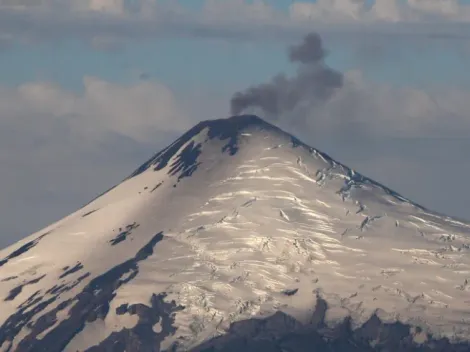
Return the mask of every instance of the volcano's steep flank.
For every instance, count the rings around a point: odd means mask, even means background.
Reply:
[[[0,252],[0,351],[277,351],[469,351],[470,329],[470,225],[428,210],[360,174],[255,116],[244,115],[200,123],[140,167],[126,179],[76,212]]]

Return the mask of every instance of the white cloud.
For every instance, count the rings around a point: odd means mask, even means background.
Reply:
[[[99,142],[113,135],[123,136],[139,143],[151,143],[155,133],[178,133],[185,130],[201,119],[224,116],[213,116],[214,111],[225,113],[222,103],[228,110],[229,97],[212,98],[210,93],[200,95],[197,91],[193,97],[178,98],[167,86],[151,80],[128,84],[114,84],[95,77],[86,76],[83,80],[83,91],[79,93],[67,90],[50,82],[29,82],[15,88],[0,86],[0,130],[14,129],[25,134],[31,133],[46,138],[55,138],[54,126],[66,131],[80,143],[84,141]],[[344,85],[321,109],[316,105],[309,110],[303,106],[301,113],[308,114],[313,129],[336,129],[345,124],[352,124],[372,136],[416,138],[427,137],[457,137],[470,135],[470,121],[467,117],[470,106],[470,91],[446,87],[425,90],[409,87],[401,87],[367,80],[359,69],[345,73]],[[193,114],[197,105],[197,117]]]
[[[164,13],[182,14],[192,16],[196,18],[201,15],[212,19],[223,18],[227,20],[231,17],[238,20],[255,19],[270,21],[280,15],[292,15],[292,19],[305,18],[314,18],[325,22],[333,19],[352,20],[394,20],[405,21],[426,19],[426,16],[431,14],[449,20],[469,20],[470,5],[457,0],[374,0],[370,2],[366,0],[319,0],[315,2],[309,1],[292,1],[289,13],[284,13],[276,9],[269,1],[263,0],[248,1],[244,0],[204,0],[202,10],[190,10],[176,1],[148,0],[136,0],[132,1],[118,0],[70,0],[66,1],[54,0],[0,0],[0,9],[12,9],[30,11],[39,9],[53,11],[59,9],[71,12],[98,12],[113,15],[123,15],[123,14],[155,17]],[[386,11],[392,12],[389,16],[384,15]]]
[[[110,41],[115,42],[122,40],[139,40],[164,36],[187,36],[241,38],[247,39],[258,35],[274,38],[281,36],[295,37],[312,30],[323,32],[329,31],[346,33],[359,32],[362,36],[370,34],[375,36],[380,34],[417,35],[441,34],[468,39],[470,20],[470,4],[464,4],[456,0],[377,0],[371,5],[365,0],[319,0],[315,3],[304,1],[294,1],[286,12],[276,9],[271,2],[259,0],[205,0],[201,9],[189,9],[177,1],[147,0],[126,1],[122,0],[71,0],[67,1],[53,0],[0,0],[0,37],[26,41],[78,37],[93,41],[96,48],[107,47]]]
[[[377,0],[368,13],[365,14],[366,19],[378,21],[394,22],[405,21],[411,19],[405,15],[407,7],[403,8],[404,5],[400,6],[397,0]]]
[[[227,1],[213,0],[206,0],[203,6],[202,15],[209,20],[221,20],[223,21],[241,19],[251,21],[251,20],[262,21],[270,21],[276,17],[277,13],[273,7],[261,0],[254,0],[253,2],[249,3],[244,0],[231,0]]]
[[[140,142],[147,142],[156,131],[178,131],[188,126],[185,113],[178,104],[174,95],[170,89],[163,85],[152,81],[148,81],[127,85],[117,85],[92,77],[85,77],[83,81],[83,93],[79,94],[65,90],[60,87],[48,82],[34,82],[21,85],[14,89],[0,86],[0,114],[2,118],[0,126],[10,125],[21,126],[26,129],[34,128],[35,133],[42,131],[47,134],[49,127],[57,123],[81,140],[99,139],[111,133],[122,135]]]
[[[290,7],[290,14],[293,19],[306,20],[329,20],[333,19],[345,21],[350,20],[358,20],[363,16],[365,4],[361,1],[353,0],[318,0],[317,3],[305,2],[294,2]]]
[[[290,7],[290,13],[293,18],[304,19],[310,19],[343,22],[417,22],[441,20],[442,21],[470,21],[470,5],[466,5],[456,0],[375,0],[371,5],[365,0],[319,0],[315,3],[309,2],[294,2]]]
[[[433,15],[433,19],[437,17],[443,20],[470,21],[469,11],[470,5],[464,4],[458,0],[375,0],[371,3],[366,0],[317,0],[316,2],[292,1],[289,13],[294,21],[300,17],[305,17],[325,22],[333,20],[384,21],[419,21],[428,19],[428,15]],[[269,1],[259,0],[250,1],[244,0],[205,0],[201,12],[195,11],[191,13],[178,3],[174,1],[166,2],[155,0],[143,0],[132,2],[133,6],[126,4],[124,0],[88,0],[87,10],[118,14],[130,13],[143,15],[153,11],[154,15],[162,11],[170,11],[174,13],[184,13],[196,16],[202,14],[206,19],[241,20],[252,20],[271,21],[282,15],[281,11],[276,10]],[[49,0],[43,0],[44,5]]]
[[[457,18],[462,17],[467,17],[469,13],[468,14],[469,5],[461,5],[458,0],[408,0],[407,4],[410,8],[424,13],[435,14],[440,15],[444,17]]]
[[[89,0],[89,9],[92,11],[101,11],[110,13],[115,14],[122,14],[126,11],[125,7],[124,0]]]

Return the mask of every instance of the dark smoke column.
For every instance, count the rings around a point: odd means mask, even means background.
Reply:
[[[246,91],[235,93],[231,100],[231,112],[235,115],[242,114],[247,108],[259,108],[271,119],[277,120],[284,113],[294,111],[300,104],[312,107],[328,100],[337,89],[343,86],[343,75],[327,66],[324,61],[326,53],[319,35],[315,33],[311,33],[305,36],[302,43],[289,48],[289,58],[291,62],[300,64],[297,73],[294,77],[289,78],[282,74],[275,76],[270,82],[250,87]]]

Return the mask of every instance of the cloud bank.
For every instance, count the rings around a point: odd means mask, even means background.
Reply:
[[[117,0],[70,0],[66,1],[54,0],[0,0],[0,8],[24,11],[52,11],[71,12],[77,15],[89,12],[98,12],[116,16],[136,16],[152,18],[170,14],[174,17],[187,15],[214,21],[220,20],[228,21],[231,17],[233,21],[251,19],[268,21],[277,18],[284,17],[290,19],[317,19],[325,22],[334,20],[339,22],[364,21],[401,21],[405,22],[433,20],[470,21],[470,5],[459,0],[332,0],[302,1],[291,1],[287,11],[278,10],[270,1],[256,0],[252,1],[240,0],[204,0],[200,9],[189,8],[185,6],[185,2],[154,0],[137,0],[133,1]]]
[[[470,19],[470,6],[458,0],[376,0],[372,2],[364,0],[319,0],[315,3],[309,2],[294,2],[290,7],[290,14],[293,18],[315,20],[325,20],[339,22],[416,22],[446,21],[463,22],[468,22]]]
[[[50,82],[32,82],[21,85],[15,88],[0,87],[0,114],[2,118],[0,125],[14,126],[23,131],[48,132],[51,126],[61,126],[63,130],[81,143],[90,140],[98,140],[111,134],[124,136],[139,142],[147,142],[152,139],[155,132],[179,131],[183,128],[188,127],[184,112],[176,101],[175,94],[167,87],[154,81],[148,81],[125,85],[113,84],[94,77],[83,77],[83,93],[68,91]]]
[[[144,39],[172,36],[180,36],[240,39],[248,40],[254,37],[275,38],[284,37],[293,38],[310,31],[379,36],[387,35],[416,36],[431,36],[435,39],[442,36],[469,40],[468,32],[470,24],[470,5],[454,0],[375,0],[371,3],[365,0],[319,0],[315,3],[303,1],[293,1],[287,10],[279,10],[268,1],[224,0],[205,0],[199,9],[191,9],[175,1],[145,0],[126,1],[122,0],[71,0],[67,1],[51,0],[0,0],[0,40],[4,42],[54,40],[73,37],[106,44],[129,40]],[[398,22],[402,26],[394,26]]]

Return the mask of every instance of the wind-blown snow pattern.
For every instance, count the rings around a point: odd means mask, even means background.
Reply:
[[[227,119],[201,122],[134,172],[131,176],[78,211],[0,252],[0,351],[377,351],[409,351],[413,350],[468,351],[470,331],[470,224],[429,211],[345,166],[255,116],[237,116]]]

